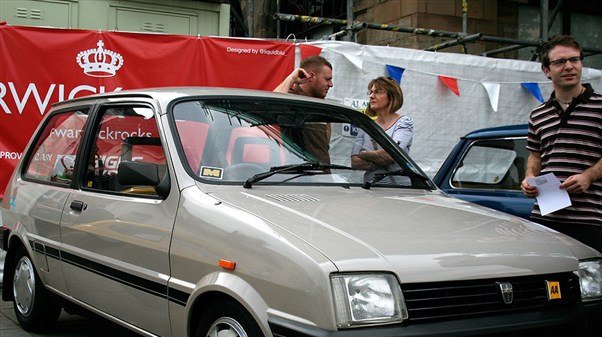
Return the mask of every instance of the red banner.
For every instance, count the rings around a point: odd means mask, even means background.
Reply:
[[[201,78],[204,83],[209,83],[213,86],[262,89],[263,88],[274,88],[293,70],[294,64],[294,50],[294,44],[270,41],[254,40],[244,40],[228,38],[201,39],[201,58],[208,61],[201,63]]]
[[[273,90],[294,68],[295,50],[294,44],[285,42],[227,38],[217,38],[171,35],[40,28],[0,25],[0,198],[2,198],[6,184],[31,135],[52,103],[96,93],[148,87],[173,86],[213,86]]]

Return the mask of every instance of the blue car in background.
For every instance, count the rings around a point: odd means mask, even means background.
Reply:
[[[461,199],[528,219],[534,203],[534,198],[526,198],[519,187],[525,176],[526,165],[529,152],[526,148],[527,130],[527,124],[482,129],[471,132],[462,137],[440,168],[433,180],[438,187],[450,195]]]

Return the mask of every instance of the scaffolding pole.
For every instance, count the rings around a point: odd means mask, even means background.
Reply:
[[[346,6],[347,16],[347,20],[348,24],[346,28],[347,32],[348,31],[352,30],[353,22],[354,19],[353,14],[353,0],[347,0]],[[348,41],[353,41],[354,36],[353,34],[349,34],[347,38]]]
[[[440,37],[460,38],[463,34],[458,32],[452,32],[430,29],[407,27],[396,25],[369,23],[363,22],[353,26],[356,27],[383,30],[401,32],[422,35]],[[347,20],[333,19],[318,17],[288,14],[276,13],[273,18],[284,21],[298,21],[307,23],[322,24],[334,24],[347,25]]]
[[[493,50],[483,52],[479,55],[484,56],[494,55],[502,53],[509,52],[517,50],[528,47],[530,46],[512,45]]]
[[[468,35],[470,36],[461,37],[455,40],[435,45],[425,49],[423,50],[427,51],[437,51],[441,49],[447,48],[462,44],[479,40],[483,37],[483,33],[477,33],[479,34]]]
[[[334,19],[319,17],[300,15],[289,14],[275,13],[273,17],[278,20],[285,21],[298,21],[307,23],[322,24],[334,24],[347,25],[347,20]]]
[[[520,45],[520,47],[514,46],[510,46],[513,48],[521,48],[530,46],[539,47],[544,43],[541,41],[532,41],[491,36],[479,34],[471,35],[469,41],[467,41],[467,36],[462,33],[420,28],[404,27],[396,25],[380,24],[359,22],[355,21],[351,30],[353,32],[368,28],[369,29],[383,30],[422,35],[426,35],[436,37],[445,37],[457,39],[456,41],[452,41],[445,43],[439,45],[438,49],[442,49],[441,45],[452,44],[447,46],[460,44],[457,41],[463,39],[464,42],[471,42],[478,41],[492,42],[505,44]],[[275,13],[274,19],[286,21],[298,21],[317,24],[339,24],[345,26],[347,25],[347,20],[331,19],[327,18],[289,14]],[[584,52],[584,56],[589,56],[598,54],[602,54],[602,49],[582,48]],[[330,36],[344,36],[347,31],[341,31]],[[474,38],[475,35],[481,35],[478,39]]]

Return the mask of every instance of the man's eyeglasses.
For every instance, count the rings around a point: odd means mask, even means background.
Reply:
[[[574,56],[576,57],[566,58],[562,58],[557,60],[551,61],[550,60],[550,65],[553,66],[557,67],[564,66],[568,60],[571,64],[576,64],[580,62],[582,59],[582,57],[578,56]]]

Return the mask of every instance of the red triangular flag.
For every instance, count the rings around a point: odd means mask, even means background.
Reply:
[[[453,92],[458,96],[460,96],[459,88],[458,87],[457,80],[458,79],[449,77],[443,76],[438,76],[441,81]]]
[[[318,55],[322,52],[322,48],[311,45],[304,44],[300,44],[299,46],[301,54],[301,58],[302,60],[310,56]]]

